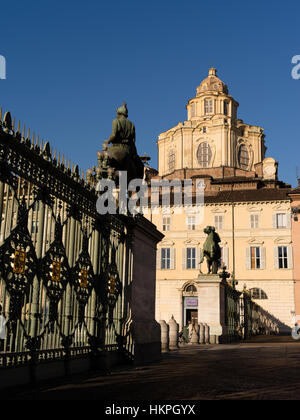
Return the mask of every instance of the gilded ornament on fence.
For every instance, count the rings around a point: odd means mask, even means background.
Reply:
[[[116,294],[116,285],[117,281],[115,277],[111,276],[108,282],[108,290],[109,294],[114,295]]]
[[[82,269],[79,274],[79,279],[80,277],[79,282],[81,287],[87,287],[88,279],[88,271],[86,269]]]
[[[16,274],[25,274],[26,262],[26,252],[24,251],[19,250],[15,250],[14,256],[13,271]]]
[[[51,275],[52,281],[58,282],[60,281],[61,273],[61,263],[57,261],[53,261],[51,266],[49,267],[53,270],[52,271]]]

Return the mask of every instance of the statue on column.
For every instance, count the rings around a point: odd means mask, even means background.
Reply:
[[[123,105],[117,109],[117,117],[112,124],[112,132],[108,140],[105,140],[103,144],[103,151],[98,152],[98,164],[97,173],[98,179],[107,177],[117,181],[118,177],[118,171],[127,171],[127,177],[128,183],[135,178],[143,179],[144,175],[144,165],[141,159],[138,155],[135,143],[136,139],[135,130],[135,126],[132,122],[128,120],[128,111],[126,103],[123,103]]]

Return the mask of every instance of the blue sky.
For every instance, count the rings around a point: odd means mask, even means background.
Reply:
[[[226,82],[233,97],[240,103],[239,117],[248,123],[262,126],[265,130],[268,154],[279,161],[279,176],[286,182],[296,185],[296,167],[300,165],[299,113],[300,109],[300,80],[292,80],[292,56],[300,54],[299,29],[300,2],[296,1],[272,2],[265,0],[246,2],[232,0],[228,2],[216,0],[212,2],[203,1],[153,0],[149,2],[135,1],[91,1],[24,0],[7,2],[1,7],[0,54],[7,58],[7,80],[0,80],[0,105],[33,131],[50,141],[51,145],[85,170],[96,163],[96,154],[104,140],[109,137],[116,108],[125,100],[128,105],[130,119],[136,124],[138,152],[152,156],[151,165],[157,167],[157,135],[187,118],[185,106],[189,98],[195,96],[196,88],[205,77],[212,62],[218,70],[219,77]]]

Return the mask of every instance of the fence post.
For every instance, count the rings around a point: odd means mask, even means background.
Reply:
[[[36,353],[38,343],[36,339],[37,333],[37,324],[39,312],[39,302],[40,286],[40,282],[37,276],[35,276],[33,282],[33,287],[31,307],[30,314],[30,336],[29,343],[26,345],[29,347],[31,356],[30,367],[30,372],[31,382],[36,383],[36,364],[37,366]],[[38,215],[39,225],[37,237],[36,250],[36,255],[39,260],[42,258],[43,242],[44,229],[45,217],[45,203],[42,201],[40,201]]]
[[[64,334],[63,345],[65,349],[65,374],[69,374],[70,345],[70,340],[69,336],[70,328],[70,323],[72,315],[72,304],[71,300],[72,292],[72,286],[68,283],[66,287],[65,316],[65,320],[64,324],[65,328]],[[73,267],[74,251],[75,227],[75,219],[71,215],[70,228],[70,237],[67,250],[67,255],[70,267],[71,268]]]

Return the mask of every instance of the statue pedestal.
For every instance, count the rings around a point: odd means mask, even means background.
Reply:
[[[129,231],[129,236],[132,240],[131,251],[133,256],[132,275],[132,281],[123,292],[127,294],[129,300],[125,300],[128,310],[131,315],[130,325],[130,329],[132,333],[132,341],[134,357],[134,363],[136,365],[160,360],[161,354],[161,330],[160,325],[155,319],[156,256],[156,249],[157,243],[161,241],[163,236],[156,228],[153,224],[143,217],[138,215],[133,226]]]
[[[225,285],[223,279],[217,274],[199,274],[198,279],[196,280],[198,292],[198,322],[209,325],[210,330],[210,343],[219,343],[223,341],[227,334],[227,328],[225,324]]]

